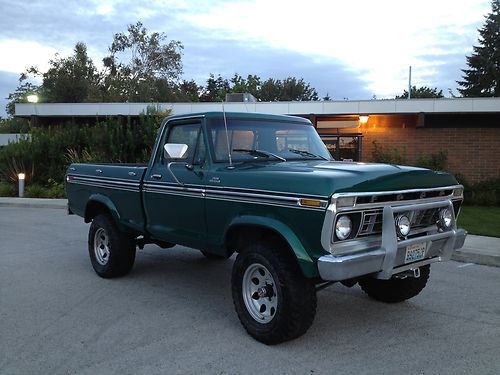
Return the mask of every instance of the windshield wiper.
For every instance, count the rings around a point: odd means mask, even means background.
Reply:
[[[286,159],[282,157],[267,151],[254,149],[233,149],[232,151],[236,152],[247,153],[253,156],[269,157],[273,157],[281,161],[285,162],[287,160]]]
[[[295,149],[290,149],[287,151],[304,156],[308,156],[311,157],[320,158],[327,161],[330,160],[321,155],[317,155],[308,151]]]

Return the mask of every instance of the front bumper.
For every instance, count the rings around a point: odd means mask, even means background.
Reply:
[[[450,260],[453,251],[463,246],[467,233],[464,229],[454,227],[448,231],[400,241],[397,240],[393,218],[393,214],[409,209],[408,205],[398,207],[384,207],[383,229],[381,246],[347,255],[326,255],[318,258],[318,269],[321,279],[331,281],[341,281],[367,275],[371,275],[380,279],[389,279],[395,274],[420,267],[431,263]],[[406,246],[426,242],[426,258],[417,262],[404,264],[404,255]],[[449,206],[452,202],[446,201],[438,204],[432,204],[432,206]]]

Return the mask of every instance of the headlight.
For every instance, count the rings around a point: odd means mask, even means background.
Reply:
[[[405,237],[409,234],[410,230],[410,221],[407,215],[400,215],[398,216],[397,216],[395,221],[396,223],[396,228],[398,233],[400,237]]]
[[[344,240],[348,238],[351,233],[352,229],[352,221],[349,216],[345,215],[338,217],[336,224],[335,225],[335,231],[336,237],[340,240]]]
[[[442,229],[450,229],[452,225],[453,220],[453,216],[451,210],[448,208],[444,208],[439,211],[439,215],[438,226]]]

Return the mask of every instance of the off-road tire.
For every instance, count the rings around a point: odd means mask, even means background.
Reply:
[[[292,254],[278,241],[266,242],[262,241],[248,245],[238,255],[234,263],[232,273],[232,293],[233,301],[239,320],[248,333],[258,341],[269,345],[276,344],[299,337],[305,333],[311,325],[315,316],[317,303],[315,286],[311,281],[305,278]],[[273,316],[270,321],[264,323],[256,320],[251,314],[245,303],[244,296],[244,275],[247,270],[253,269],[262,265],[269,273],[275,283],[275,288],[277,296],[276,305]]]
[[[112,278],[122,276],[128,273],[134,264],[136,251],[136,245],[133,239],[118,229],[112,217],[106,214],[102,214],[95,217],[92,222],[89,229],[88,244],[88,250],[92,265],[96,273],[103,278]]]
[[[425,288],[430,272],[430,265],[420,266],[420,278],[409,277],[402,279],[392,278],[388,280],[383,280],[371,278],[367,278],[359,281],[359,284],[362,290],[372,298],[378,301],[389,303],[395,303],[407,300],[419,294]]]

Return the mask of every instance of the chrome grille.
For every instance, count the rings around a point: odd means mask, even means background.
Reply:
[[[422,230],[434,226],[436,223],[439,209],[430,209],[426,210],[417,210],[405,213],[409,216],[411,224],[411,231],[409,236],[416,234]],[[382,233],[383,210],[381,209],[376,210],[364,211],[358,234],[358,237],[373,235]]]

